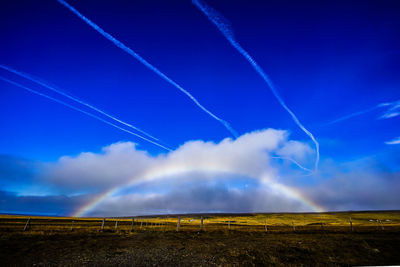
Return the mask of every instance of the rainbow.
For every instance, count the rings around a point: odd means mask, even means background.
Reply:
[[[259,180],[264,184],[269,186],[275,190],[281,192],[286,196],[299,202],[310,208],[311,211],[318,212],[323,212],[324,208],[316,203],[297,189],[271,180],[272,174],[268,173],[257,175],[254,173],[247,173],[222,166],[216,163],[212,164],[208,163],[203,165],[201,163],[197,166],[188,166],[187,162],[180,162],[182,163],[170,164],[165,164],[149,170],[140,175],[133,177],[131,181],[126,184],[115,187],[95,197],[89,202],[81,207],[71,215],[74,217],[80,217],[84,216],[100,204],[101,202],[114,195],[125,188],[139,184],[139,183],[152,181],[170,176],[179,175],[194,172],[207,172],[223,174],[231,174],[242,175]]]

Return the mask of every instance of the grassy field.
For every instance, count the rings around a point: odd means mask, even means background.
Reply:
[[[252,214],[217,214],[135,217],[132,232],[132,218],[105,218],[103,227],[103,218],[85,218],[0,215],[0,264],[5,265],[182,265],[221,265],[225,266],[248,265],[273,265],[278,266],[299,265],[369,265],[400,264],[400,211],[395,211],[381,212],[296,213]],[[203,231],[200,231],[201,217],[203,217]],[[180,217],[180,228],[178,233],[176,226]]]
[[[148,230],[159,231],[172,231],[177,229],[178,218],[180,218],[180,231],[200,231],[201,217],[203,217],[203,231],[218,231],[223,230],[246,231],[292,232],[293,231],[301,232],[308,231],[351,231],[351,226],[355,232],[366,231],[372,231],[396,229],[400,226],[400,211],[387,211],[385,212],[346,212],[324,213],[283,213],[261,214],[216,214],[194,215],[174,215],[139,217],[134,217],[134,231],[144,231]],[[21,232],[25,227],[27,220],[30,219],[29,224],[26,230],[31,234],[40,233],[50,233],[74,231],[87,232],[98,232],[99,230],[110,231],[132,231],[132,218],[85,218],[63,217],[26,216],[10,215],[0,215],[0,232]],[[105,219],[104,227],[102,227],[103,219]]]

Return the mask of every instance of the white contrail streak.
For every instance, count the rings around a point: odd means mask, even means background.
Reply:
[[[319,144],[311,132],[307,130],[299,120],[295,114],[291,111],[281,97],[278,92],[274,85],[268,76],[244,48],[236,41],[232,30],[229,21],[224,18],[221,14],[211,7],[202,1],[196,0],[192,0],[192,3],[202,11],[207,17],[220,31],[231,44],[239,53],[243,55],[256,71],[264,80],[267,84],[275,97],[284,109],[289,113],[293,120],[303,132],[307,134],[311,139],[315,145],[316,150],[315,171],[318,169],[319,159]]]
[[[323,126],[331,125],[337,123],[354,117],[359,116],[372,111],[383,106],[379,105],[377,105],[371,108],[367,109],[357,112],[347,115],[332,121],[324,124]]]
[[[300,168],[306,171],[311,173],[313,171],[309,169],[305,167],[304,167],[299,163],[293,159],[288,157],[284,157],[272,156],[271,158],[277,159],[288,160],[290,161]]]
[[[339,118],[330,122],[324,124],[321,126],[326,126],[330,125],[358,116],[374,111],[376,109],[380,108],[389,107],[389,109],[381,116],[377,119],[386,119],[396,117],[400,115],[400,113],[396,110],[400,110],[400,101],[395,101],[393,102],[389,102],[381,103],[372,107],[371,108],[356,112],[350,114]]]
[[[0,79],[13,85],[21,88],[30,92],[46,98],[63,105],[77,111],[96,119],[111,126],[130,134],[135,136],[164,149],[168,151],[172,151],[171,149],[156,142],[140,135],[125,129],[112,123],[105,120],[91,113],[85,111],[69,104],[57,99],[24,86],[20,84],[0,76]]]
[[[233,136],[238,137],[237,133],[229,124],[229,123],[216,116],[202,105],[199,102],[195,97],[182,87],[173,80],[166,75],[157,68],[151,64],[130,48],[118,40],[108,33],[103,30],[103,29],[86,17],[73,7],[63,0],[56,0],[64,6],[90,26],[118,47],[136,59],[169,83],[178,89],[190,98],[196,105],[210,116],[222,124],[230,131]]]
[[[96,107],[74,97],[62,91],[54,86],[52,86],[40,79],[29,74],[19,71],[16,70],[7,66],[3,65],[0,64],[0,68],[2,68],[8,71],[27,79],[40,85],[49,89],[74,101],[100,113],[109,118],[124,125],[133,129],[157,141],[161,141],[157,138],[156,138],[137,127],[136,127],[117,118],[107,113]]]

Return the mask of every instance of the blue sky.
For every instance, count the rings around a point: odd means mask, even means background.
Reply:
[[[397,1],[237,1],[206,1],[230,21],[237,40],[272,79],[284,101],[320,143],[321,171],[308,178],[292,178],[300,171],[292,164],[276,161],[280,182],[300,189],[311,184],[319,185],[330,177],[353,172],[355,168],[346,169],[347,164],[359,166],[368,163],[380,177],[390,176],[396,187],[399,179],[399,144],[386,144],[400,136],[399,116],[383,119],[378,119],[392,108],[392,113],[399,111],[400,89],[400,19],[397,11],[400,5]],[[0,64],[31,74],[59,87],[64,91],[146,131],[174,149],[193,140],[218,143],[226,137],[234,138],[222,125],[199,109],[188,97],[99,34],[55,0],[51,1],[1,1],[0,6]],[[267,85],[244,58],[235,50],[218,30],[190,0],[180,1],[73,1],[68,2],[83,14],[140,55],[195,96],[207,109],[228,122],[241,135],[268,128],[285,130],[291,138],[314,150],[313,143],[298,127],[274,97]],[[88,201],[92,196],[73,188],[64,189],[62,183],[49,182],[42,165],[51,164],[58,166],[61,156],[79,157],[81,152],[102,153],[103,148],[115,143],[130,142],[137,143],[135,150],[146,151],[155,159],[167,151],[78,112],[0,80],[0,152],[1,156],[0,189],[5,196],[40,196],[44,197],[42,205],[31,204],[38,213],[53,212],[54,197],[62,195],[67,199],[78,195],[82,200],[59,200],[65,208],[60,214],[70,214],[76,207],[71,203]],[[37,84],[0,68],[0,76],[75,105],[71,100],[62,97]],[[381,103],[392,104],[333,124],[325,124],[344,116],[374,107]],[[23,207],[0,207],[0,212],[29,212],[29,203]],[[394,199],[390,204],[353,206],[367,208],[394,208],[399,199]],[[315,153],[309,152],[308,157],[300,162],[312,169]],[[98,194],[109,189],[109,184],[99,188],[94,187],[91,194]],[[302,189],[310,198],[320,187]],[[222,183],[227,187],[238,182],[227,179]],[[154,184],[154,188],[160,188],[161,181]],[[242,188],[246,182],[240,181],[238,187]],[[326,209],[338,209],[333,204]],[[53,197],[47,204],[45,197]]]

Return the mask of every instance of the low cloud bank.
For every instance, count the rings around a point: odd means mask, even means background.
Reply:
[[[35,184],[31,191],[27,190],[13,194],[6,192],[0,193],[0,212],[7,211],[53,213],[60,215],[75,214],[97,216],[121,216],[162,213],[209,212],[287,212],[315,211],[322,207],[327,210],[374,209],[399,209],[400,198],[397,193],[400,188],[399,171],[374,166],[370,159],[363,159],[357,162],[339,164],[326,159],[321,162],[320,172],[311,176],[288,159],[292,159],[303,166],[312,168],[313,164],[314,152],[307,143],[289,139],[289,132],[282,130],[266,129],[245,134],[234,140],[227,138],[218,143],[199,141],[190,141],[171,152],[154,156],[138,148],[136,144],[129,142],[120,142],[104,147],[100,153],[85,152],[75,156],[65,156],[52,163],[42,163],[34,165],[36,170],[29,182]],[[3,180],[13,176],[14,168],[0,173]],[[33,196],[38,188],[46,188],[47,194],[41,192],[41,196]],[[27,183],[23,181],[21,186]]]
[[[277,167],[279,162],[275,157],[283,157],[295,159],[306,165],[314,152],[307,144],[292,140],[288,140],[288,132],[281,130],[267,129],[245,134],[234,140],[227,138],[218,143],[199,141],[189,141],[170,153],[153,156],[137,148],[136,144],[129,142],[116,143],[103,148],[102,153],[92,153],[88,152],[82,153],[75,157],[64,156],[55,163],[46,164],[42,171],[43,175],[42,179],[64,193],[71,193],[84,192],[99,193],[112,187],[121,186],[134,182],[138,182],[163,178],[184,172],[197,171],[211,173],[219,173],[223,172],[238,174],[256,179],[274,179],[277,175]],[[293,165],[293,170],[296,172],[297,166]]]
[[[153,214],[190,213],[221,212],[255,212],[266,211],[273,212],[296,211],[310,211],[311,207],[292,195],[288,194],[272,184],[271,186],[259,184],[258,182],[253,182],[239,179],[235,184],[228,180],[233,178],[227,178],[221,177],[205,178],[195,174],[191,174],[177,177],[163,181],[169,184],[168,188],[163,190],[157,190],[145,194],[135,192],[127,194],[118,194],[106,199],[85,214],[93,216],[99,216],[103,214],[113,214],[114,216],[125,215],[128,208],[132,214],[142,215]],[[188,183],[188,175],[191,176]],[[150,186],[155,182],[150,182]]]

